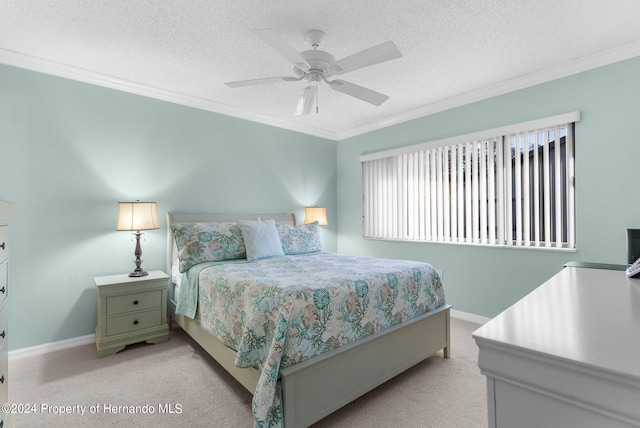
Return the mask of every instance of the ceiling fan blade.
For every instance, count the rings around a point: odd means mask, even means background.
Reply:
[[[240,81],[226,82],[225,85],[232,88],[240,87],[257,85],[277,82],[286,81],[297,81],[301,79],[299,78],[287,76],[282,76],[280,77],[274,77],[264,78],[245,80]]]
[[[318,89],[316,85],[310,85],[312,86],[305,87],[301,96],[298,102],[295,114],[296,116],[305,115],[311,113],[317,94],[317,89]]]
[[[392,41],[388,41],[372,47],[356,53],[341,59],[327,69],[325,75],[340,74],[394,59],[400,58],[402,54],[397,47]]]
[[[297,67],[305,71],[309,70],[309,65],[303,57],[281,37],[273,31],[269,29],[254,29],[252,31],[278,52],[291,62]]]
[[[352,96],[374,105],[379,106],[386,101],[389,97],[383,94],[361,86],[341,80],[337,79],[332,81],[328,82],[331,88],[335,90]]]

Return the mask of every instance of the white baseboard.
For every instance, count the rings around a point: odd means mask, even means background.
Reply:
[[[464,312],[452,309],[450,311],[452,317],[460,319],[466,321],[473,322],[479,324],[484,324],[490,320],[491,318],[486,317],[474,314]]]
[[[56,351],[85,345],[95,343],[95,337],[94,333],[89,335],[77,337],[55,342],[9,351],[8,355],[9,361],[36,356]]]
[[[9,351],[8,357],[10,361],[30,357],[41,355],[56,351],[89,344],[95,343],[95,335],[93,334],[40,345]],[[485,317],[452,309],[451,314],[452,317],[479,324],[483,324],[490,320],[490,318]]]

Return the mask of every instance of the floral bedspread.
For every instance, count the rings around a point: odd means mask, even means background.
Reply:
[[[424,263],[364,257],[343,256],[321,252],[311,254],[264,259],[245,263],[228,263],[200,266],[198,291],[189,292],[181,287],[180,295],[198,294],[196,319],[223,343],[237,351],[235,364],[239,367],[255,367],[262,372],[252,402],[256,427],[282,426],[282,408],[278,377],[280,369],[328,351],[441,306],[446,302],[440,277],[430,264]]]

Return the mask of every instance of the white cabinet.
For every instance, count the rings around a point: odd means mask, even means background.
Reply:
[[[472,334],[479,348],[479,368],[487,376],[489,427],[640,427],[640,279],[628,279],[623,271],[568,267]]]

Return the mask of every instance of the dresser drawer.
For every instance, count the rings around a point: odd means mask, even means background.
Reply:
[[[162,290],[152,290],[154,291],[143,292],[117,296],[109,297],[107,299],[107,307],[106,311],[108,316],[123,314],[128,312],[146,310],[144,309],[159,308],[162,304]]]
[[[6,340],[0,348],[0,403],[7,403],[7,397],[8,375],[8,346]],[[2,413],[0,413],[0,418],[2,417]]]
[[[5,347],[6,349],[6,345],[8,333],[8,310],[6,306],[3,306],[0,310],[0,348]]]
[[[0,226],[0,263],[7,259],[8,257],[8,226]]]
[[[0,264],[0,307],[2,307],[8,294],[8,262]]]
[[[159,326],[162,324],[162,309],[161,308],[154,310],[118,316],[107,319],[107,336],[111,336]]]

